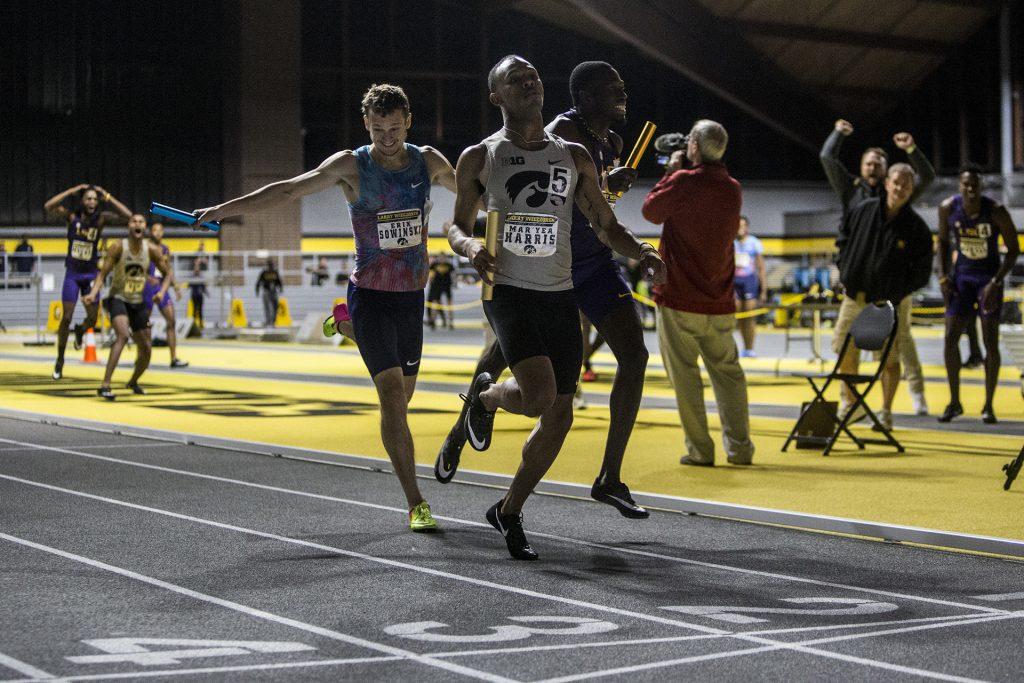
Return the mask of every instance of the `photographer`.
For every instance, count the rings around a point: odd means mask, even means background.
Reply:
[[[694,168],[682,170],[684,151],[672,151],[664,177],[654,186],[643,204],[643,216],[652,223],[664,224],[660,252],[668,271],[667,283],[655,290],[659,342],[665,368],[676,393],[677,405],[686,439],[687,452],[679,461],[684,465],[714,466],[714,445],[708,429],[698,357],[703,358],[715,394],[728,462],[739,465],[751,464],[754,448],[749,435],[747,386],[732,333],[736,325],[734,295],[734,246],[742,200],[740,186],[721,161],[729,139],[724,127],[712,120],[696,121],[686,141],[685,157],[692,162]],[[655,147],[664,152],[664,136]]]

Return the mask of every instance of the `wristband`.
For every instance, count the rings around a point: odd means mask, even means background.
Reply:
[[[110,199],[111,198],[111,194],[108,192],[106,192],[105,195],[103,202],[108,202]]]
[[[909,156],[909,154],[913,154],[916,150],[917,149],[916,144],[914,144],[907,148],[906,152]]]

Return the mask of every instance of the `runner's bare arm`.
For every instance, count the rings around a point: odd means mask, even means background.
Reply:
[[[155,301],[162,301],[163,297],[174,283],[173,274],[168,257],[159,249],[154,245],[150,243],[148,246],[149,255],[151,260],[156,266],[163,276],[162,284],[154,298]]]
[[[1002,283],[1013,268],[1020,254],[1020,248],[1016,228],[1010,215],[1006,208],[998,204],[992,211],[992,218],[1000,233],[1007,251],[1003,258],[1000,268],[993,278],[995,282]]]
[[[331,156],[315,169],[289,179],[269,184],[248,194],[212,207],[201,209],[194,212],[198,219],[197,224],[221,220],[227,217],[254,213],[286,204],[303,196],[316,193],[340,184],[351,200],[352,194],[358,184],[358,169],[355,154],[349,150],[344,150]]]
[[[109,246],[105,257],[99,272],[93,282],[92,288],[88,294],[83,298],[83,303],[90,305],[95,301],[107,277],[121,256],[122,246],[120,241],[116,241]]]
[[[642,261],[642,267],[652,275],[655,284],[663,284],[666,274],[665,266],[656,249],[648,243],[642,242],[618,221],[600,189],[597,182],[596,172],[590,155],[581,145],[569,144],[576,165],[578,176],[574,199],[577,205],[588,219],[591,225],[605,243],[621,255]]]
[[[109,192],[97,185],[95,188],[99,194],[99,198],[103,204],[108,204],[114,211],[103,211],[104,214],[127,221],[131,216],[133,212]]]
[[[496,264],[495,258],[487,252],[482,243],[472,237],[473,227],[483,193],[484,187],[480,177],[483,170],[486,157],[486,148],[481,144],[467,148],[461,155],[456,168],[456,180],[457,188],[453,222],[448,231],[449,244],[455,252],[468,258],[485,283],[492,284],[490,274],[494,271]]]
[[[50,214],[62,217],[70,213],[68,209],[63,206],[63,202],[70,196],[89,188],[88,184],[83,183],[76,186],[69,188],[47,200],[44,205],[44,211]]]
[[[433,147],[425,146],[421,148],[427,165],[427,169],[431,184],[439,184],[454,193],[457,193],[455,171],[446,157]]]

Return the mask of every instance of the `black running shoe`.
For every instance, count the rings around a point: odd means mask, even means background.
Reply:
[[[984,357],[980,356],[972,355],[963,363],[964,368],[972,369],[977,368],[983,365],[985,361]]]
[[[97,390],[97,395],[102,398],[108,401],[112,401],[116,400],[116,396],[112,391],[110,387],[102,387]]]
[[[52,379],[57,380],[62,379],[62,372],[64,364],[64,358],[58,358],[55,363],[54,369],[52,373]]]
[[[998,421],[991,406],[985,406],[982,410],[981,414],[982,420],[985,424],[996,424]]]
[[[461,453],[466,442],[465,433],[457,428],[453,427],[442,445],[435,462],[434,473],[437,480],[441,483],[448,483],[454,476],[459,465]]]
[[[73,348],[80,351],[83,345],[83,340],[85,332],[85,327],[81,324],[76,324],[74,328],[74,335]]]
[[[170,366],[172,369],[177,368],[184,368],[189,366],[188,362],[176,358],[171,361]]]
[[[489,373],[482,372],[474,379],[468,395],[460,395],[468,404],[465,420],[465,431],[470,444],[476,451],[484,451],[489,448],[493,426],[494,412],[487,411],[479,395],[495,382]]]
[[[938,418],[938,422],[943,423],[950,423],[954,418],[963,414],[963,406],[959,403],[949,403],[946,407],[942,415]]]
[[[499,511],[503,501],[499,501],[487,511],[486,516],[487,521],[504,536],[508,550],[513,559],[532,561],[538,559],[538,555],[532,548],[526,538],[522,524],[522,514],[508,515],[502,515]]]
[[[136,383],[130,383],[126,384],[126,388],[130,389],[134,394],[139,395],[146,395],[145,389]]]
[[[622,516],[633,519],[644,519],[649,517],[649,512],[633,500],[627,485],[621,482],[613,483],[602,483],[599,479],[594,482],[591,492],[591,496],[594,500],[608,504],[616,508]]]

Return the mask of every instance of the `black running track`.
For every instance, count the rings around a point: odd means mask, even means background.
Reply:
[[[0,680],[66,679],[251,680],[613,680],[1018,680],[1023,669],[1024,563],[657,511],[647,521],[630,521],[595,501],[537,495],[526,507],[526,529],[541,561],[526,564],[509,559],[502,539],[482,518],[502,492],[482,485],[421,483],[444,531],[424,536],[408,532],[400,490],[392,474],[0,418]]]

